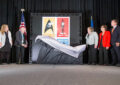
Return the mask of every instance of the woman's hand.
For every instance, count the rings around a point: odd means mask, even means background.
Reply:
[[[0,46],[1,48],[2,44],[0,41]]]
[[[107,51],[109,48],[110,47],[106,47]]]
[[[94,48],[96,49],[97,47],[95,44]]]

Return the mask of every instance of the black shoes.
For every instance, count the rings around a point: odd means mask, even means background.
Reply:
[[[2,64],[2,60],[0,60],[0,66]]]
[[[96,65],[96,63],[92,62],[94,63],[88,63],[88,65]]]
[[[16,64],[25,64],[25,62],[16,62]]]
[[[92,63],[92,65],[96,65],[96,63]]]
[[[120,67],[120,64],[115,65],[118,67]]]

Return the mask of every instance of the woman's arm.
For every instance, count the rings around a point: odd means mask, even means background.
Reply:
[[[1,38],[2,36],[1,35],[1,31],[0,33],[0,48],[2,46],[2,42]]]
[[[111,38],[111,34],[108,30],[107,35],[106,41],[107,43],[106,49],[109,49],[110,45]]]
[[[95,31],[94,37],[96,38],[94,38],[95,42],[95,48],[97,48],[98,44],[98,35]]]
[[[9,32],[9,36],[11,47],[13,45],[12,36],[10,30]]]

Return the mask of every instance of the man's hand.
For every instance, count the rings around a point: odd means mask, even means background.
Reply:
[[[25,44],[24,47],[27,48],[27,44]]]
[[[116,42],[116,46],[119,47],[120,45],[120,43],[118,42]]]
[[[26,44],[22,44],[23,47],[26,48],[27,48],[27,45]]]
[[[26,44],[22,44],[23,48],[25,45]]]

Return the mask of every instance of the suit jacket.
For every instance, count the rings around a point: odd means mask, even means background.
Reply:
[[[16,34],[15,46],[19,46],[18,47],[22,45],[22,35],[20,31],[17,31]],[[27,42],[24,37],[24,41],[23,44],[27,44]]]
[[[114,30],[113,33],[111,28],[111,44],[114,45],[115,45],[116,42],[119,42],[120,44],[120,27],[118,25]]]
[[[105,31],[104,36],[103,34],[103,39],[102,36],[102,31],[99,35],[99,42],[98,47],[100,47],[101,39],[102,38],[102,43],[103,47],[110,47],[111,45],[110,46],[111,36],[110,31]]]

